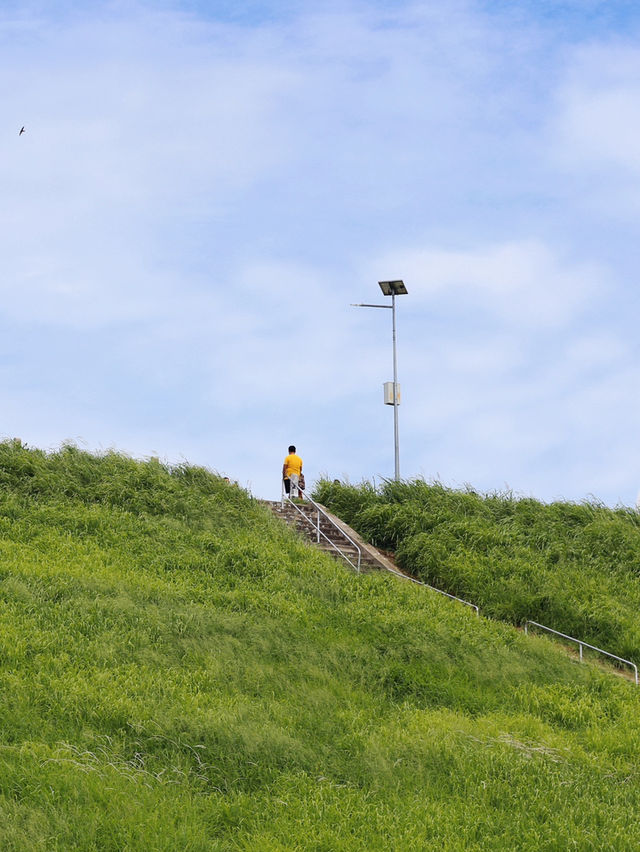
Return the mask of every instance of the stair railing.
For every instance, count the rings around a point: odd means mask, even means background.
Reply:
[[[566,640],[573,642],[579,645],[579,660],[583,663],[583,647],[587,648],[627,665],[633,669],[635,683],[637,686],[639,682],[638,675],[638,668],[636,664],[632,662],[614,654],[578,639],[546,626],[531,620],[527,620],[524,624],[524,632],[528,635],[528,627],[531,625],[561,637]]]
[[[315,511],[316,517],[315,521],[286,493],[283,480],[282,486],[281,503],[282,509],[286,503],[294,508],[304,521],[313,527],[317,543],[322,537],[357,573],[361,572],[362,551],[360,547],[329,515],[321,506],[317,503],[298,485],[297,490],[304,496],[304,500],[312,506]],[[327,536],[321,528],[321,517],[356,549],[357,555],[356,565],[352,560],[332,539]]]
[[[425,587],[442,595],[450,599],[458,602],[474,610],[476,615],[479,616],[479,607],[476,605],[454,595],[433,586],[409,575],[405,574],[394,568],[388,567],[386,570],[398,577],[409,581],[415,584]]]

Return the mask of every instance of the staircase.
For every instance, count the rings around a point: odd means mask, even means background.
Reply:
[[[317,547],[340,561],[347,561],[354,568],[358,569],[358,559],[360,555],[359,570],[364,571],[376,569],[390,570],[391,563],[373,547],[360,538],[358,534],[342,521],[334,516],[322,506],[315,506],[307,502],[300,502],[293,506],[290,502],[270,501],[266,503],[275,515],[297,531]]]
[[[396,566],[392,560],[360,537],[358,533],[316,501],[292,503],[283,497],[283,501],[263,501],[275,515],[296,530],[320,549],[339,560],[344,561],[357,571],[385,570],[402,579],[429,589],[474,610],[479,615],[478,606],[411,576]]]

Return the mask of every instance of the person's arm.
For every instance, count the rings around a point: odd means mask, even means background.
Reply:
[[[286,469],[286,463],[283,463],[282,475],[283,481],[286,477],[285,471]]]

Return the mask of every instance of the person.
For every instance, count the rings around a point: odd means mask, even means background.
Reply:
[[[292,498],[298,497],[298,491],[299,479],[302,473],[303,461],[296,453],[296,446],[290,445],[288,449],[288,454],[285,459],[283,465],[283,479],[286,493]]]

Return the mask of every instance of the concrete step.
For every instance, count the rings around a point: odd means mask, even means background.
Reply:
[[[320,515],[320,542],[317,535],[318,515],[317,510],[309,504],[300,503],[293,506],[287,504],[283,507],[280,502],[272,502],[268,504],[273,513],[319,549],[335,558],[339,561],[344,560],[337,548],[355,565],[358,560],[358,551],[349,540],[346,534],[337,529],[326,517]],[[362,570],[378,570],[382,567],[373,554],[368,553],[364,545],[361,549],[360,564]]]

